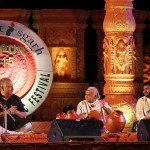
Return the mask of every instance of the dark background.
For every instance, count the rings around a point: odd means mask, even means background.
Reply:
[[[103,0],[0,0],[0,8],[13,8],[30,9],[74,9],[91,10],[97,10],[104,9],[105,1]],[[135,0],[133,1],[134,7],[134,9],[139,10],[141,10],[150,11],[150,0]]]

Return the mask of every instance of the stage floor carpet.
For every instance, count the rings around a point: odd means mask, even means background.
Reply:
[[[76,141],[72,142],[66,141],[52,142],[48,142],[47,138],[48,130],[49,132],[51,126],[51,122],[32,122],[33,126],[33,129],[34,133],[30,134],[20,134],[15,135],[7,134],[2,134],[0,140],[0,150],[50,150],[134,150],[132,149],[139,150],[150,150],[150,143],[149,141],[143,142],[138,142],[137,135],[137,133],[128,132],[112,133],[102,133],[99,142],[89,141]]]
[[[59,143],[0,143],[0,150],[149,150],[150,148],[150,143],[148,142],[139,142],[135,143],[127,142],[123,143],[125,142],[117,143],[119,142],[77,142],[69,143],[65,142],[61,142]]]

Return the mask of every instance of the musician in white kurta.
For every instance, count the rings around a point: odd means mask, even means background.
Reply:
[[[93,109],[94,110],[95,110],[99,112],[100,114],[104,115],[104,118],[112,112],[112,108],[109,106],[107,102],[103,100],[99,100],[100,98],[99,92],[98,92],[97,88],[94,87],[90,87],[86,90],[85,95],[85,100],[82,100],[82,101],[78,103],[77,107],[77,111],[76,113],[82,117],[80,118],[84,118],[83,119],[87,117]]]
[[[142,119],[150,118],[150,81],[146,81],[148,82],[145,82],[143,88],[143,92],[144,96],[138,99],[136,106],[136,118],[138,121]]]

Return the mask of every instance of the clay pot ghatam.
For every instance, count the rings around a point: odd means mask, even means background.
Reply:
[[[111,133],[120,132],[124,129],[126,122],[126,120],[124,116],[122,111],[118,110],[113,110],[115,111],[110,114],[109,115],[106,120],[105,125],[106,129]]]
[[[60,112],[62,113],[58,113],[56,116],[56,119],[66,119],[67,117],[67,116],[64,112]]]
[[[70,110],[68,111],[67,112],[67,117],[66,115],[67,119],[69,119],[78,120],[79,118],[79,114],[78,116],[75,110]]]

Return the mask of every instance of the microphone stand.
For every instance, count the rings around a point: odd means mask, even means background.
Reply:
[[[5,133],[7,133],[7,113],[15,122],[15,120],[11,114],[7,111],[7,107],[6,104],[3,108],[4,112],[4,116],[5,126]]]

